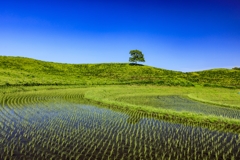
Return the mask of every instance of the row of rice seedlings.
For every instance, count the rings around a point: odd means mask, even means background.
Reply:
[[[189,127],[178,124],[174,124],[147,118],[143,118],[140,112],[128,112],[123,113],[89,106],[83,106],[66,102],[57,99],[52,103],[45,102],[41,104],[27,106],[23,108],[19,107],[16,111],[20,115],[8,113],[13,108],[18,108],[17,103],[12,102],[7,105],[4,114],[9,120],[4,125],[10,129],[3,128],[5,132],[0,134],[7,133],[12,136],[3,139],[1,146],[3,153],[1,156],[4,158],[11,156],[13,157],[28,158],[28,156],[44,158],[67,159],[75,158],[82,159],[218,159],[229,159],[234,158],[236,159],[240,157],[240,144],[239,135],[227,133],[210,131],[206,129],[200,128]],[[21,115],[27,121],[16,121]]]
[[[231,118],[240,119],[240,110],[236,109],[228,108],[214,105],[198,102],[191,100],[178,96],[158,96],[158,102],[161,107],[165,107],[179,111],[187,111],[195,113],[199,113],[207,115],[213,115]]]
[[[34,104],[39,102],[48,101],[48,100],[61,98],[61,99],[78,98],[82,98],[83,96],[81,93],[80,95],[77,91],[79,90],[74,90],[72,89],[73,93],[69,94],[70,93],[64,94],[65,92],[56,92],[56,91],[48,93],[49,92],[38,92],[34,93],[34,92],[27,93],[11,94],[7,95],[1,98],[4,99],[6,100],[4,101],[10,101],[14,99],[15,101],[17,100],[24,99],[24,102],[21,101],[21,104]],[[66,92],[69,92],[67,89]]]
[[[240,119],[240,110],[231,108],[223,107],[215,105],[203,103],[191,100],[177,95],[172,95],[168,96],[164,95],[166,96],[131,96],[125,97],[125,96],[117,98],[116,100],[122,102],[126,102],[132,104],[141,105],[145,105],[154,107],[158,108],[169,109],[181,112],[189,112],[206,115],[211,115],[216,116],[229,118]]]
[[[26,148],[27,146],[27,150],[29,150],[29,153],[34,153],[34,151],[32,151],[30,147],[30,150],[27,144]],[[13,144],[17,143],[13,141],[12,144]],[[19,128],[23,128],[21,127],[19,126]],[[13,140],[15,138],[10,139]],[[27,135],[26,137],[28,138]],[[22,149],[21,152],[22,154]],[[19,138],[21,138],[20,136]],[[25,133],[25,135],[26,135],[26,134]],[[26,150],[26,149],[25,148],[25,150]]]

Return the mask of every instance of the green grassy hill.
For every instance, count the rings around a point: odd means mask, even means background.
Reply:
[[[68,64],[48,62],[27,58],[20,57],[0,56],[0,86],[13,86],[22,85],[26,86],[43,85],[93,85],[116,84],[148,84],[182,86],[192,86],[197,85],[225,87],[233,87],[240,88],[240,70],[210,70],[198,72],[194,72],[186,73],[151,67],[152,66],[136,65],[125,63],[113,63],[91,64]]]
[[[204,86],[217,87],[237,88],[240,88],[240,70],[230,69],[210,69],[212,70],[207,70],[203,71],[186,73],[185,78],[189,81],[196,84],[196,83]]]

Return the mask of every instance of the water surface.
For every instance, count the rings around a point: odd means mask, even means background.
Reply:
[[[104,160],[109,159],[144,159],[148,160],[155,159],[225,159],[232,159],[230,158],[240,159],[240,138],[238,134],[220,132],[216,131],[212,131],[205,128],[187,126],[180,124],[176,124],[151,118],[144,117],[137,113],[113,111],[106,108],[84,104],[75,103],[59,100],[55,100],[52,102],[47,102],[28,105],[18,104],[1,106],[0,113],[0,147],[1,159],[6,158],[26,159],[28,158],[57,159],[100,159]]]

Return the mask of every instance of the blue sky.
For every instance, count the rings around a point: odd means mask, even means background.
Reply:
[[[234,0],[140,0],[136,1],[126,0],[102,1],[92,0],[73,1],[73,0],[44,1],[34,0],[35,1],[21,0],[15,1],[10,0],[6,1],[0,1],[0,55],[29,57],[41,60],[66,63],[97,63],[120,62],[128,62],[130,50],[135,49],[141,50],[145,57],[146,62],[142,64],[162,68],[181,71],[194,71],[215,68],[231,68],[236,66],[240,67],[240,0]]]

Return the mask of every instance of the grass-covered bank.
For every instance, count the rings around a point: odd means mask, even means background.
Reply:
[[[240,70],[232,69],[217,69],[195,72],[189,72],[187,73],[158,68],[142,65],[134,65],[127,63],[113,63],[91,64],[70,64],[47,62],[28,58],[18,57],[0,56],[0,86],[28,86],[57,85],[126,85],[133,84],[146,85],[150,84],[155,85],[180,86],[199,86],[215,87],[236,88],[240,88]]]
[[[25,87],[9,87],[1,90],[1,104],[5,103],[32,103],[44,101],[55,98],[71,98],[71,97],[88,99],[89,103],[95,103],[109,108],[116,109],[121,111],[138,112],[145,116],[155,117],[155,118],[188,125],[201,126],[216,130],[222,130],[236,133],[240,133],[240,119],[234,119],[215,115],[199,114],[187,111],[181,111],[171,110],[161,107],[161,103],[157,104],[153,104],[152,97],[171,95],[176,95],[186,97],[190,95],[192,98],[196,98],[205,102],[209,102],[217,104],[224,104],[226,109],[228,106],[233,107],[238,110],[240,109],[240,96],[237,89],[214,88],[200,87],[177,87],[159,86],[149,85],[145,86],[139,85],[127,85],[121,86],[113,85],[105,86],[93,86],[89,87],[83,86],[71,86],[72,88],[68,86],[53,86]]]

